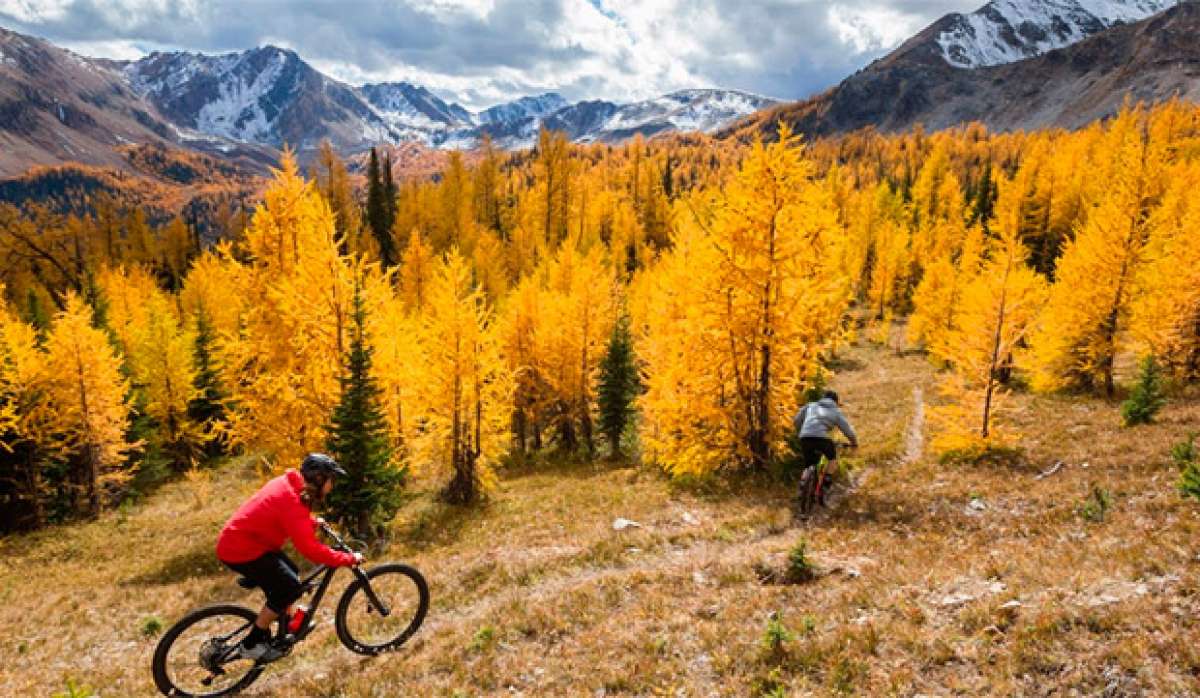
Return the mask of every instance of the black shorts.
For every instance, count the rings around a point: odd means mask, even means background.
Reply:
[[[255,559],[241,563],[225,563],[229,568],[251,580],[264,592],[267,598],[267,607],[276,613],[282,615],[290,605],[302,595],[302,586],[298,576],[298,568],[288,556],[280,551],[270,551]]]
[[[830,438],[810,437],[804,437],[800,439],[801,453],[806,468],[819,465],[822,456],[828,461],[836,460],[837,456],[834,442]]]

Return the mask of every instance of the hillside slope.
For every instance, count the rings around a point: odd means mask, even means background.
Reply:
[[[725,130],[724,134],[748,138],[758,133],[773,134],[780,119],[807,135],[827,135],[872,126],[884,131],[903,131],[921,123],[928,130],[938,130],[974,120],[1000,131],[1052,126],[1075,128],[1115,113],[1127,98],[1155,103],[1176,96],[1200,102],[1200,3],[1187,2],[1137,23],[1113,26],[1077,43],[1024,60],[1000,65],[965,69],[950,65],[935,38],[946,28],[936,24],[901,47],[820,96],[764,111]]]
[[[118,72],[110,70],[43,41],[0,28],[0,176],[19,173],[34,165],[48,165],[73,160],[104,166],[122,165],[119,145],[132,142],[163,143],[174,139],[169,125],[131,90]]]
[[[1200,420],[1200,395],[1173,401],[1155,426],[1118,431],[1115,406],[1094,399],[1015,397],[1014,406],[1026,435],[1026,459],[1017,465],[941,466],[923,454],[919,396],[933,396],[934,373],[922,356],[859,346],[843,357],[835,383],[863,440],[858,487],[808,525],[791,523],[784,487],[752,484],[701,492],[673,487],[654,470],[599,464],[505,473],[493,503],[479,511],[448,508],[422,492],[402,510],[392,547],[371,557],[415,563],[431,581],[433,605],[425,625],[412,643],[397,654],[365,660],[339,646],[332,630],[332,603],[322,608],[323,627],[291,657],[273,666],[246,696],[495,695],[752,695],[779,685],[790,695],[862,694],[1187,695],[1200,691],[1200,658],[1194,642],[1200,621],[1200,507],[1174,492],[1175,474],[1160,465],[1170,444]],[[221,470],[212,482],[172,484],[144,503],[91,523],[0,540],[0,695],[48,695],[72,679],[107,695],[150,695],[149,661],[156,639],[142,635],[149,618],[171,623],[190,607],[228,599],[257,604],[212,557],[213,540],[223,519],[256,484],[251,464]],[[819,579],[802,587],[761,583],[756,569],[776,566],[800,539],[821,569]],[[795,635],[778,657],[762,649],[761,637],[774,611]],[[1112,492],[1112,505],[1101,522],[1079,514],[1095,486]],[[615,533],[611,524],[620,515],[644,526]],[[1058,460],[1065,464],[1054,476],[1037,477]]]

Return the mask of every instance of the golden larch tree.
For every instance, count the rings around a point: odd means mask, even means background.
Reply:
[[[780,141],[769,145],[754,144],[731,181],[707,202],[682,202],[692,219],[677,223],[676,247],[658,267],[664,278],[641,282],[647,297],[632,303],[641,344],[637,353],[646,360],[647,390],[641,401],[649,450],[673,474],[708,472],[724,464],[763,468],[782,441],[800,393],[816,371],[823,351],[834,341],[849,300],[850,286],[827,249],[842,233],[828,189],[814,179],[814,168],[785,124],[780,126]],[[686,377],[674,361],[699,375]]]
[[[1126,110],[1113,122],[1101,145],[1100,172],[1105,184],[1094,192],[1093,204],[1073,240],[1069,240],[1057,265],[1049,300],[1030,339],[1030,349],[1023,361],[1031,371],[1031,384],[1035,390],[1048,391],[1070,386],[1088,389],[1102,389],[1110,396],[1114,390],[1113,370],[1121,332],[1126,329],[1129,307],[1148,234],[1149,211],[1160,193],[1163,165],[1161,149],[1147,139],[1140,112]]]
[[[124,436],[128,425],[129,406],[126,401],[129,388],[120,371],[120,360],[112,349],[104,332],[93,327],[93,312],[78,294],[69,293],[63,311],[56,317],[46,343],[47,398],[53,417],[53,430],[57,437],[59,450],[71,465],[71,482],[82,494],[86,510],[93,516],[99,513],[105,490],[119,490],[133,474],[125,462],[125,455],[132,446]]]
[[[134,384],[142,393],[145,414],[153,418],[157,426],[159,444],[178,470],[188,467],[199,454],[208,438],[203,429],[188,417],[188,405],[199,393],[195,386],[196,371],[194,363],[195,333],[177,320],[171,300],[164,293],[156,292],[144,299],[144,319],[134,328],[133,343],[127,351],[126,364]]]
[[[1027,332],[1046,298],[1047,281],[1027,265],[1028,251],[1020,237],[1020,206],[1017,197],[1005,198],[1002,193],[996,219],[991,226],[997,235],[990,246],[981,270],[964,284],[953,306],[943,308],[943,312],[952,313],[951,327],[934,337],[932,353],[947,362],[951,369],[942,380],[940,391],[948,403],[931,409],[931,420],[937,429],[933,444],[937,451],[975,453],[1008,443],[1012,437],[996,427],[996,416],[1004,395],[1001,383],[1003,375],[1011,369],[1013,353]]]
[[[457,503],[471,503],[494,486],[493,464],[506,447],[510,381],[498,351],[498,342],[492,327],[492,314],[481,291],[472,283],[470,267],[456,250],[452,249],[430,285],[427,311],[421,314],[422,366],[419,375],[420,424],[413,445],[413,462],[418,469],[427,468],[438,476],[449,475],[445,493],[448,500]]]
[[[1200,377],[1200,202],[1195,197],[1200,188],[1200,164],[1193,161],[1173,170],[1168,178],[1172,183],[1164,198],[1163,204],[1150,221],[1151,233],[1145,252],[1145,263],[1139,271],[1131,312],[1130,327],[1135,351],[1153,356],[1178,379],[1192,382]]]

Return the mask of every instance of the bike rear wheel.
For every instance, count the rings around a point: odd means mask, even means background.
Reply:
[[[399,648],[417,631],[424,619],[429,606],[429,591],[425,580],[417,570],[407,565],[393,563],[374,567],[349,585],[340,600],[336,611],[335,626],[339,640],[350,650],[360,654],[373,655]],[[386,617],[371,598],[371,592],[388,611]]]
[[[812,511],[816,502],[817,492],[817,468],[810,466],[805,468],[801,476],[797,503],[797,507],[800,514],[805,516],[809,515]]]
[[[257,614],[248,608],[234,605],[215,605],[193,610],[168,630],[159,641],[152,660],[152,674],[157,687],[164,695],[182,698],[210,698],[235,693],[249,686],[261,673],[262,667],[252,660],[236,657],[236,646],[252,626]]]

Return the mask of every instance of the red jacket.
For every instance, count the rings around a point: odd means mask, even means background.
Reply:
[[[349,566],[355,564],[355,557],[349,553],[336,551],[320,542],[316,537],[317,523],[300,497],[305,485],[302,475],[295,470],[289,470],[282,475],[271,480],[240,507],[225,524],[218,538],[216,552],[221,561],[234,564],[251,561],[270,551],[278,551],[289,537],[298,551],[310,561],[329,566]]]

